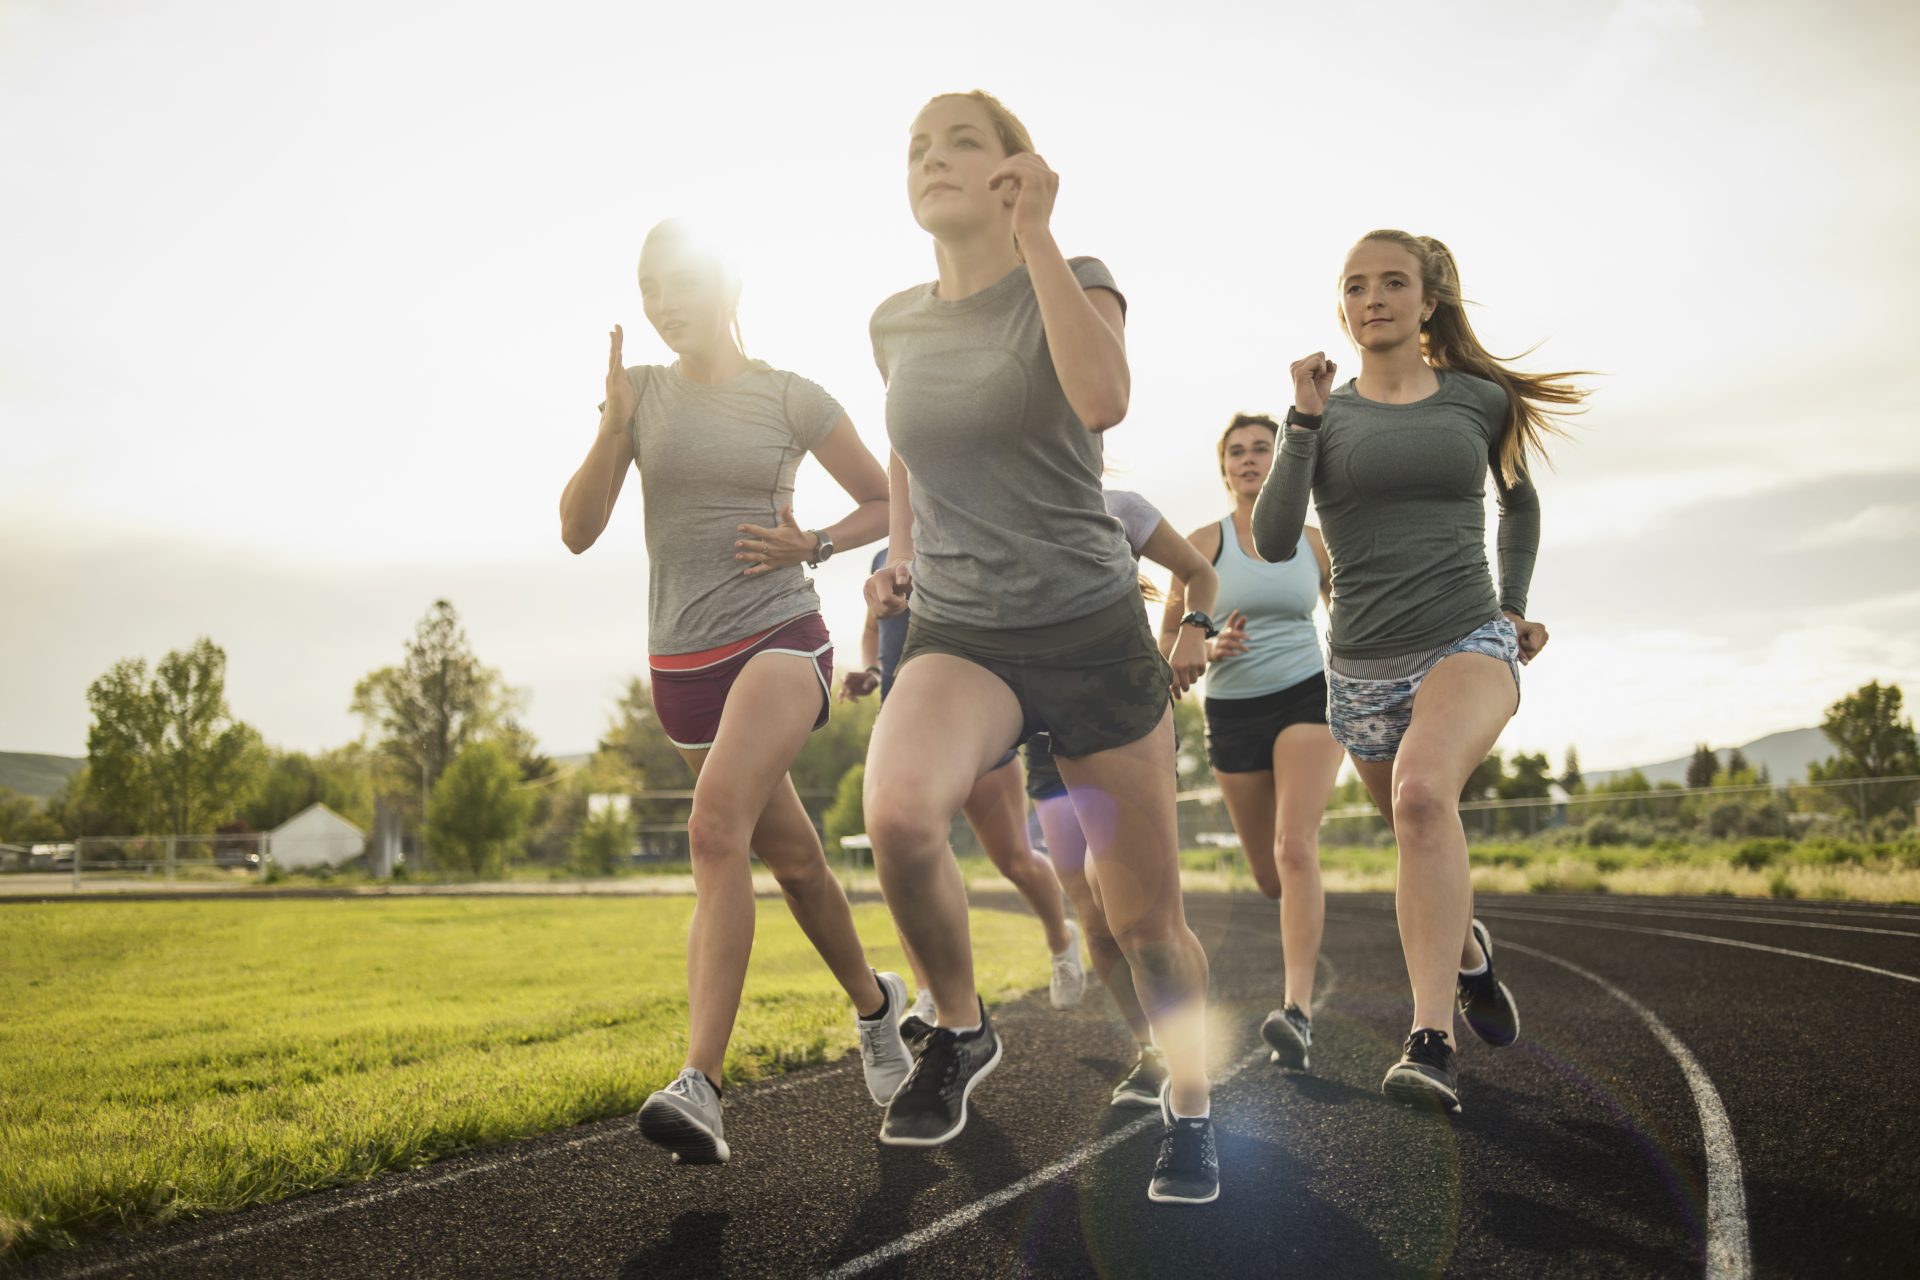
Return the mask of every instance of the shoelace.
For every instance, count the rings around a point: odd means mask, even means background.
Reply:
[[[1439,1064],[1444,1062],[1445,1055],[1451,1048],[1449,1038],[1445,1032],[1433,1029],[1421,1029],[1410,1034],[1405,1043],[1406,1056],[1417,1061]]]
[[[1173,1125],[1164,1131],[1156,1161],[1156,1169],[1167,1173],[1184,1174],[1205,1169],[1212,1161],[1212,1129],[1210,1124],[1176,1119]]]

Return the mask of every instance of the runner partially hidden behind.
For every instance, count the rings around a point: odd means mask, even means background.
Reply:
[[[1309,494],[1317,507],[1331,560],[1330,725],[1398,839],[1398,919],[1414,1000],[1412,1030],[1381,1088],[1392,1098],[1458,1112],[1460,1099],[1452,1030],[1455,1001],[1468,1027],[1489,1046],[1510,1046],[1520,1034],[1516,1002],[1493,972],[1491,938],[1473,914],[1467,847],[1458,809],[1463,784],[1518,708],[1520,668],[1547,644],[1547,628],[1525,616],[1539,537],[1539,502],[1528,475],[1555,420],[1585,398],[1570,374],[1531,375],[1514,372],[1482,347],[1465,317],[1456,261],[1440,241],[1392,230],[1366,235],[1349,254],[1341,278],[1341,316],[1361,359],[1360,376],[1334,389],[1335,364],[1319,351],[1293,363],[1294,400],[1279,455],[1252,513],[1255,548],[1268,561],[1286,561],[1298,553]],[[1484,489],[1489,469],[1498,496],[1500,585],[1496,588],[1485,555]]]
[[[696,777],[688,832],[697,899],[688,939],[689,1044],[684,1069],[641,1108],[640,1131],[688,1164],[727,1161],[720,1095],[725,1052],[739,1005],[756,923],[750,855],[756,853],[780,884],[790,910],[854,1004],[866,1085],[876,1104],[886,1104],[910,1068],[896,1024],[907,995],[901,978],[869,968],[850,910],[787,771],[811,732],[826,723],[833,650],[804,564],[819,564],[838,547],[871,543],[887,528],[887,478],[838,404],[814,382],[744,356],[736,318],[739,282],[681,224],[669,221],[649,232],[639,263],[644,313],[678,358],[673,365],[622,367],[622,329],[612,331],[599,434],[561,498],[562,540],[577,554],[592,546],[607,524],[630,462],[641,475],[649,564],[649,647],[654,713]],[[858,505],[845,519],[822,530],[801,530],[790,509],[795,471],[810,451]]]
[[[876,361],[886,381],[892,503],[888,565],[868,581],[868,598],[884,618],[914,604],[898,680],[873,732],[863,805],[882,887],[895,921],[929,975],[937,1021],[887,1110],[880,1140],[891,1145],[939,1146],[965,1128],[969,1093],[999,1062],[1003,1048],[975,988],[965,889],[947,843],[949,823],[982,777],[1018,742],[1047,729],[1097,866],[1108,922],[1126,955],[1169,1069],[1161,1143],[1147,1195],[1158,1201],[1203,1203],[1219,1196],[1205,1051],[1206,954],[1185,920],[1179,880],[1170,673],[1145,620],[1128,545],[1102,503],[1102,432],[1124,419],[1130,392],[1122,296],[1099,260],[1064,257],[1048,226],[1059,178],[1036,154],[1022,124],[988,94],[937,96],[911,126],[905,176],[914,219],[933,237],[939,277],[883,301],[870,323]]]
[[[1036,853],[1029,838],[1021,768],[1016,752],[1009,748],[1000,763],[977,781],[961,810],[987,858],[1016,889],[1041,922],[1050,954],[1050,1002],[1055,1009],[1073,1008],[1082,999],[1087,979],[1080,952],[1080,929],[1066,917],[1062,886],[1046,860]],[[884,702],[892,687],[909,623],[908,612],[882,619],[869,602],[862,640],[862,670],[845,674],[840,696],[853,701],[877,690]],[[901,940],[917,985],[917,996],[907,1012],[905,1033],[910,1042],[922,1038],[934,1023],[934,1004],[928,976],[903,934]],[[883,547],[872,559],[872,571],[883,569],[887,553]]]
[[[1272,465],[1278,425],[1267,416],[1238,414],[1230,422],[1216,449],[1223,479],[1235,503],[1230,514],[1189,534],[1192,544],[1218,569],[1222,630],[1210,645],[1204,700],[1208,758],[1257,887],[1279,903],[1283,961],[1283,1002],[1260,1027],[1274,1064],[1305,1071],[1310,1065],[1312,1000],[1325,914],[1317,834],[1343,754],[1326,727],[1327,682],[1312,611],[1330,587],[1328,557],[1319,530],[1308,525],[1301,534],[1294,555],[1280,563],[1266,563],[1253,553],[1253,507]],[[1177,583],[1165,609],[1169,626],[1187,610]]]

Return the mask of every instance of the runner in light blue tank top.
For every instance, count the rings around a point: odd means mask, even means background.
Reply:
[[[1217,447],[1222,477],[1235,502],[1233,512],[1189,535],[1199,552],[1213,560],[1220,582],[1221,632],[1210,647],[1204,702],[1208,757],[1255,882],[1266,896],[1279,900],[1284,969],[1284,1004],[1270,1013],[1260,1029],[1278,1065],[1303,1070],[1309,1066],[1313,985],[1324,922],[1324,899],[1318,861],[1317,830],[1343,756],[1327,729],[1324,663],[1312,613],[1329,589],[1329,560],[1317,529],[1304,527],[1296,554],[1285,562],[1263,562],[1252,550],[1251,512],[1273,461],[1278,426],[1268,417],[1242,414],[1234,416]],[[1169,617],[1186,608],[1177,591],[1168,603]]]

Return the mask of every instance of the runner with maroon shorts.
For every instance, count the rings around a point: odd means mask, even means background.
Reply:
[[[850,910],[787,771],[809,734],[827,721],[833,653],[813,586],[800,566],[879,538],[887,529],[887,478],[837,403],[814,382],[746,357],[737,333],[738,281],[682,224],[665,221],[648,233],[638,279],[646,316],[677,359],[674,364],[622,367],[622,329],[611,332],[605,399],[595,442],[561,497],[562,540],[577,554],[592,546],[606,526],[631,462],[641,477],[649,561],[649,648],[655,714],[696,777],[688,837],[697,899],[688,939],[689,1044],[684,1069],[640,1111],[641,1132],[687,1163],[727,1161],[720,1101],[723,1062],[742,994],[756,921],[750,857],[756,853],[780,884],[789,908],[854,1005],[867,1087],[876,1104],[886,1103],[910,1067],[896,1024],[907,995],[900,977],[869,968]],[[844,520],[820,530],[800,529],[791,509],[794,474],[810,451],[858,505]]]

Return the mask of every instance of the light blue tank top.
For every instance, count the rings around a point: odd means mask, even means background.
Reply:
[[[1220,521],[1221,549],[1216,564],[1221,589],[1212,616],[1221,623],[1237,608],[1246,615],[1248,652],[1209,666],[1205,679],[1205,696],[1210,699],[1245,699],[1273,693],[1309,679],[1323,670],[1323,657],[1313,621],[1313,610],[1318,601],[1320,568],[1303,531],[1296,554],[1286,562],[1266,562],[1250,558],[1241,547],[1230,515]]]

